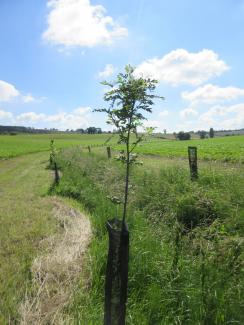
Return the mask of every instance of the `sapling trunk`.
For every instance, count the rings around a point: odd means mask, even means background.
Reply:
[[[60,179],[59,176],[57,164],[58,163],[54,162],[55,177],[55,184],[58,184]]]
[[[130,128],[127,135],[126,150],[126,169],[125,184],[124,201],[123,215],[122,222],[122,228],[124,227],[125,223],[127,209],[128,195],[129,181],[130,163]]]

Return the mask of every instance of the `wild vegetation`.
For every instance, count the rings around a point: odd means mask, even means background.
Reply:
[[[132,234],[130,247],[129,294],[127,312],[127,324],[241,324],[243,319],[241,294],[243,290],[243,276],[241,272],[243,224],[244,206],[244,186],[243,167],[206,164],[201,167],[198,181],[190,182],[188,166],[178,162],[174,166],[154,164],[154,157],[146,159],[145,166],[134,166],[133,168],[128,208],[128,222]],[[74,149],[66,149],[58,155],[58,164],[64,174],[55,190],[57,194],[74,198],[90,212],[95,236],[88,255],[86,277],[82,277],[74,293],[73,302],[66,311],[76,323],[81,318],[88,324],[101,324],[103,318],[104,282],[107,240],[106,231],[104,226],[108,216],[121,214],[122,207],[111,202],[107,197],[113,196],[115,200],[121,201],[123,197],[124,170],[118,162],[108,160],[105,153],[81,153]]]

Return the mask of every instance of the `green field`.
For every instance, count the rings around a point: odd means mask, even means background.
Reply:
[[[19,134],[14,136],[6,135],[0,135],[0,158],[7,158],[35,152],[46,151],[50,149],[50,140],[54,139],[56,148],[65,148],[73,146],[85,146],[93,144],[94,145],[101,145],[112,136],[108,134],[95,135],[91,135],[85,134],[86,135],[72,134]]]
[[[187,146],[197,146],[198,150],[198,158],[206,160],[218,160],[226,162],[231,162],[244,163],[244,136],[229,136],[210,139],[198,140],[197,139],[186,141],[167,140],[154,138],[150,138],[146,141],[141,143],[138,147],[136,151],[142,154],[157,155],[168,158],[179,157],[187,158]],[[118,149],[122,147],[116,145],[116,135],[111,138],[110,134],[93,135],[65,134],[52,134],[32,135],[20,134],[15,136],[8,136],[4,135],[0,136],[0,158],[7,158],[29,153],[49,150],[50,146],[50,140],[54,138],[56,148],[65,148],[73,146],[102,145],[110,138],[109,144]]]
[[[230,136],[226,137],[222,137],[209,139],[202,139],[204,140],[196,139],[187,141],[165,140],[160,140],[160,139],[148,142],[143,143],[135,150],[139,153],[145,154],[158,155],[171,158],[174,157],[186,157],[187,151],[187,146],[196,146],[198,149],[198,158],[206,160],[219,160],[227,162],[235,162],[244,163],[244,136]]]

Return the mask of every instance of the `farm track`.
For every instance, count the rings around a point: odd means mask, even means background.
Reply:
[[[44,245],[48,247],[48,252],[40,256],[36,257],[32,265],[33,284],[37,289],[35,295],[26,296],[25,300],[21,306],[21,325],[34,324],[61,324],[66,323],[62,314],[64,308],[71,300],[73,287],[79,275],[82,270],[83,258],[89,244],[91,236],[91,228],[89,220],[77,210],[67,206],[60,198],[53,197],[53,213],[63,229],[62,233],[45,239]]]
[[[48,153],[41,152],[0,161],[0,250],[0,293],[1,297],[0,306],[0,324],[13,324],[17,323],[28,324],[46,324],[50,321],[55,324],[60,324],[61,310],[69,301],[74,283],[82,268],[82,259],[90,240],[91,230],[89,220],[77,210],[69,206],[69,202],[60,198],[52,197],[46,195],[53,179],[52,172],[46,168],[48,160]]]

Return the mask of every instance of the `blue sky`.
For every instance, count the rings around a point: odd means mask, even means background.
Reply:
[[[169,0],[134,0],[130,1],[92,0],[21,0],[0,0],[0,125],[19,125],[65,129],[85,128],[91,125],[108,129],[104,114],[92,113],[92,109],[104,106],[103,98],[104,88],[100,83],[103,79],[112,79],[129,63],[137,67],[136,74],[159,79],[158,93],[166,98],[164,102],[157,102],[146,124],[157,127],[159,131],[166,129],[170,131],[207,129],[211,127],[218,129],[232,129],[244,127],[244,44],[243,40],[244,22],[244,0]]]

